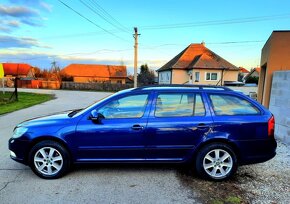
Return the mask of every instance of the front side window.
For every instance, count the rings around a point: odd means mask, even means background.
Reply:
[[[214,81],[218,80],[218,73],[206,73],[206,80],[209,81]]]
[[[159,94],[156,101],[155,110],[155,116],[158,117],[172,117],[191,116],[203,116],[205,115],[205,111],[203,102],[200,94],[188,93],[169,94],[165,93],[167,94]]]
[[[246,100],[236,96],[219,94],[221,95],[215,94],[211,94],[210,97],[213,107],[216,116],[217,115],[255,115],[260,114],[260,112],[256,107]]]
[[[142,94],[140,95],[135,95],[129,96],[114,100],[110,102],[98,110],[98,112],[102,114],[106,119],[119,118],[139,118],[143,116],[147,104],[148,98],[148,94]]]

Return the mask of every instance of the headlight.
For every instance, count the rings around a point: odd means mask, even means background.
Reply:
[[[28,128],[24,127],[17,127],[14,131],[12,138],[18,138],[22,136],[26,131],[27,133]]]

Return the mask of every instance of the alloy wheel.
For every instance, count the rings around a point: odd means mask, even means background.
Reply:
[[[213,178],[220,178],[227,177],[233,167],[233,160],[231,155],[226,151],[222,149],[214,149],[212,150],[206,154],[203,160],[203,167],[206,173]]]
[[[34,156],[34,164],[36,168],[36,170],[45,175],[50,176],[57,174],[62,168],[63,164],[63,158],[59,151],[52,147],[43,147],[36,152]]]

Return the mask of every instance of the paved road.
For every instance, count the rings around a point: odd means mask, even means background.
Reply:
[[[84,107],[110,94],[111,93],[93,92],[87,92],[51,90],[34,90],[24,89],[20,91],[47,93],[55,94],[56,99],[42,104],[1,116],[0,117],[0,203],[42,203],[46,202],[53,203],[152,203],[196,203],[197,193],[192,191],[182,180],[179,175],[177,169],[172,167],[135,165],[123,166],[113,165],[82,166],[75,169],[63,178],[55,180],[46,180],[38,178],[29,168],[10,159],[7,145],[13,129],[16,124],[27,119],[38,116],[65,110]]]

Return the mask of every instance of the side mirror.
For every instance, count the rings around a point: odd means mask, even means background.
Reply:
[[[93,121],[95,123],[101,123],[101,120],[105,118],[104,117],[100,112],[99,114],[96,110],[92,110],[90,114],[89,119]]]

